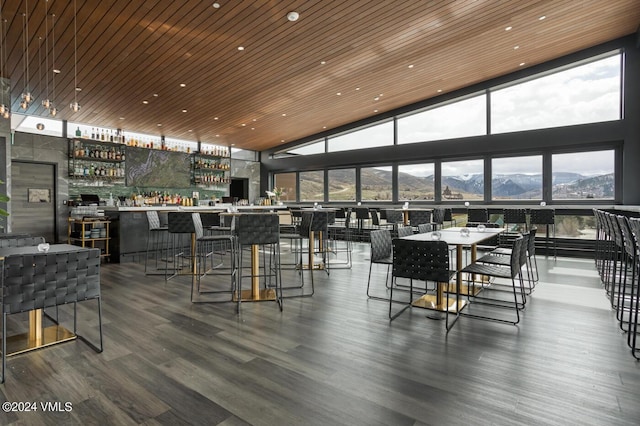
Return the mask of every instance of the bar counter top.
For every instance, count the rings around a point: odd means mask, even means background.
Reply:
[[[232,204],[224,203],[218,203],[212,206],[181,206],[173,205],[163,206],[159,205],[139,206],[100,206],[99,209],[108,212],[143,212],[152,210],[159,211],[184,211],[188,212],[209,211],[213,212],[220,211],[226,211],[233,206]],[[276,210],[287,209],[287,205],[256,206],[252,206],[234,206],[240,211],[265,210]]]

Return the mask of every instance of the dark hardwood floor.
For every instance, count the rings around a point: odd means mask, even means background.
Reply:
[[[116,424],[287,425],[631,425],[640,424],[640,365],[630,354],[590,259],[539,259],[541,281],[528,302],[519,326],[461,318],[447,336],[443,322],[426,318],[426,311],[415,308],[389,323],[387,302],[366,299],[369,245],[357,243],[353,268],[315,273],[317,291],[313,297],[285,299],[282,313],[274,302],[245,303],[239,316],[233,304],[192,304],[189,298],[190,278],[181,276],[167,282],[161,277],[145,277],[142,264],[102,264],[102,284],[105,351],[99,355],[79,340],[8,358],[6,383],[0,387],[2,402],[71,402],[71,410],[24,412],[0,412],[0,425]],[[96,334],[95,304],[85,303],[79,311],[94,339]],[[384,267],[374,267],[376,292],[384,294]],[[27,318],[18,317],[10,321],[10,334],[23,328]],[[293,272],[286,271],[286,282],[296,281]]]

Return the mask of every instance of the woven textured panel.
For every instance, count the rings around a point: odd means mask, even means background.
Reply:
[[[480,223],[488,222],[488,210],[486,209],[468,209],[467,213],[468,215],[468,221],[471,222],[482,222]]]
[[[393,242],[393,276],[397,277],[410,278],[423,281],[448,282],[450,277],[449,265],[448,246],[446,242],[442,241],[422,241],[395,239]]]
[[[530,230],[529,235],[529,239],[527,243],[526,250],[525,250],[529,257],[530,256],[535,256],[535,238],[537,231],[537,227],[536,229],[535,227]]]
[[[400,211],[392,209],[387,209],[386,212],[386,219],[388,223],[403,223],[404,219],[403,217],[403,213]]]
[[[11,314],[86,300],[93,299],[100,297],[100,249],[95,249],[64,253],[41,253],[26,255],[7,256],[4,261],[3,274],[2,300],[3,312],[7,314]]]
[[[537,224],[538,225],[546,225],[555,223],[555,209],[532,209],[530,212],[530,223],[533,225]]]
[[[168,217],[168,231],[171,233],[194,233],[195,231],[192,215],[192,213],[182,212],[169,212]]]
[[[389,230],[376,230],[370,232],[371,248],[371,262],[375,263],[380,261],[391,257],[393,248],[391,234]]]
[[[433,226],[430,224],[426,223],[422,223],[417,226],[419,234],[420,233],[425,233],[430,232],[433,230]]]
[[[0,248],[15,247],[37,246],[38,245],[45,242],[44,237],[21,237],[19,238],[8,238],[0,239]]]
[[[504,223],[509,224],[519,224],[526,223],[526,209],[504,209],[503,213],[504,219]]]
[[[148,210],[146,213],[148,224],[148,229],[151,230],[158,229],[162,226],[161,225],[159,217],[158,212],[153,210]]]
[[[310,233],[312,221],[313,221],[313,213],[311,212],[303,212],[301,213],[302,217],[301,222],[299,229],[299,235],[303,237],[308,238]]]
[[[200,239],[204,236],[203,225],[201,219],[200,213],[195,212],[191,214],[192,216],[192,220],[196,239]]]
[[[355,213],[356,219],[369,219],[369,208],[365,207],[357,207],[354,209]]]
[[[220,218],[219,213],[215,212],[210,212],[212,213],[200,213],[201,221],[204,228],[208,228],[212,226],[220,226]]]
[[[372,223],[375,226],[379,226],[380,224],[380,219],[377,211],[375,210],[371,210],[370,212]]]
[[[407,237],[405,236],[413,235],[413,231],[411,227],[409,226],[402,226],[397,229],[398,238]]]
[[[442,225],[444,223],[445,219],[445,209],[441,208],[435,208],[433,212],[433,221],[434,223]]]
[[[265,244],[273,244],[279,242],[279,220],[277,214],[243,214],[238,217],[237,235],[238,243],[242,245]]]
[[[328,211],[318,211],[313,211],[313,217],[311,225],[311,230],[315,232],[327,232],[328,228]]]
[[[431,223],[431,211],[417,210],[410,211],[409,212],[409,221],[412,226],[416,227],[420,224]]]

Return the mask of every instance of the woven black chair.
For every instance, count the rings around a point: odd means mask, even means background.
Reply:
[[[386,223],[382,223],[381,226],[382,227],[390,228],[392,232],[392,235],[396,235],[397,229],[399,226],[404,224],[404,219],[403,212],[395,209],[386,209],[385,212],[386,219]]]
[[[627,342],[631,350],[632,355],[637,359],[640,359],[640,348],[637,337],[640,330],[638,327],[640,307],[640,284],[636,276],[640,276],[640,219],[636,218],[629,218],[628,222],[635,244],[635,257],[633,262],[634,268],[632,272],[636,277],[635,282],[631,283],[629,294],[629,304],[628,308],[629,316],[629,328],[627,334]]]
[[[336,255],[336,260],[331,260],[331,269],[352,269],[353,231],[351,225],[351,217],[352,213],[351,209],[346,209],[343,220],[332,224],[328,224],[328,241],[330,254]],[[340,253],[345,253],[346,259],[339,259]]]
[[[370,295],[370,290],[371,276],[373,264],[387,265],[387,269],[385,281],[385,286],[388,287],[389,269],[393,262],[393,249],[391,232],[388,230],[375,230],[371,231],[370,246],[370,265],[367,286],[367,296],[370,298],[382,300],[387,300],[389,299]]]
[[[400,238],[405,237],[411,235],[413,235],[413,230],[411,226],[399,226],[397,229],[397,237]]]
[[[157,211],[153,210],[148,210],[146,213],[148,225],[148,231],[145,255],[145,260],[144,267],[145,275],[153,275],[162,274],[166,275],[167,262],[166,251],[163,259],[162,252],[166,250],[168,238],[168,226],[161,225],[160,219]],[[150,253],[153,253],[155,264],[155,269],[153,272],[148,270],[148,262]],[[159,259],[165,262],[164,268],[160,271],[158,265]]]
[[[191,248],[190,239],[195,237],[195,229],[193,221],[192,214],[187,212],[168,212],[168,222],[167,231],[169,234],[167,250],[167,261],[173,263],[173,268],[165,268],[165,280],[168,280],[178,275],[189,263],[185,264],[185,261],[191,261]],[[195,273],[195,271],[191,271],[188,273]],[[171,275],[168,274],[171,269]]]
[[[22,235],[20,236],[7,237],[0,239],[0,248],[17,247],[37,246],[38,245],[45,242],[45,238],[40,236],[28,236]]]
[[[242,291],[242,282],[244,278],[263,280],[261,295],[258,299],[254,296],[253,300],[276,300],[281,312],[283,308],[282,297],[282,281],[280,265],[280,250],[279,219],[277,214],[247,213],[238,216],[237,229],[238,259],[238,275],[236,300],[238,313],[243,298]],[[259,269],[254,271],[253,264],[249,275],[243,273],[244,263],[242,249],[252,245],[252,263]],[[258,247],[262,249],[262,262],[259,261]],[[252,288],[251,292],[256,290]]]
[[[319,269],[323,269],[327,274],[330,274],[330,247],[328,238],[329,236],[328,228],[329,212],[326,210],[314,210],[310,230],[310,237],[313,236],[313,244],[309,244],[309,250],[313,252],[313,257],[317,256],[322,259],[322,263],[319,267]],[[315,265],[311,264],[310,263],[309,268],[315,268]]]
[[[294,258],[294,263],[289,263],[281,261],[280,266],[281,270],[296,270],[300,277],[300,285],[295,285],[281,286],[283,293],[283,298],[304,297],[311,297],[314,293],[314,283],[313,270],[310,270],[311,278],[311,287],[310,292],[305,292],[303,259],[304,247],[304,241],[309,239],[310,228],[313,216],[313,212],[305,212],[301,214],[301,220],[296,226],[294,234],[289,228],[283,233],[280,227],[280,240],[286,239],[290,241],[292,251]],[[290,290],[299,290],[299,292],[292,293]],[[281,246],[281,259],[282,257],[282,244]]]
[[[357,207],[352,210],[355,214],[355,218],[357,222],[357,236],[359,241],[363,241],[365,232],[364,231],[365,227],[365,223],[370,219],[369,207]]]
[[[621,330],[629,332],[631,328],[631,312],[633,308],[633,302],[636,284],[636,276],[635,272],[637,268],[636,262],[637,254],[636,242],[633,235],[628,218],[621,215],[614,216],[618,222],[623,241],[623,250],[622,255],[623,259],[621,271],[622,277],[621,277],[619,290],[617,294],[616,311],[616,316],[619,322]]]
[[[511,247],[514,239],[527,232],[526,209],[503,209],[503,226],[506,230],[499,234],[498,242],[499,246],[507,248]]]
[[[443,208],[436,208],[433,210],[432,221],[434,229],[435,230],[441,229],[444,227],[445,217],[445,209]]]
[[[453,217],[452,209],[450,208],[445,208],[444,217],[444,222],[449,222],[450,226],[456,226],[457,224],[457,222]]]
[[[210,303],[229,302],[233,301],[233,296],[236,285],[237,271],[237,265],[236,240],[235,236],[231,234],[225,235],[206,235],[204,232],[204,225],[202,222],[200,213],[191,213],[194,226],[195,236],[195,254],[197,262],[197,267],[195,279],[192,279],[191,294],[191,303]],[[227,289],[202,289],[202,279],[206,276],[216,278],[221,275],[229,278],[230,282]],[[224,294],[229,295],[228,299],[198,298],[194,296],[201,296],[205,294],[211,295]],[[213,257],[216,253],[220,253],[220,262],[214,265],[212,261],[209,267],[207,260]],[[224,262],[224,258],[228,256],[228,262]]]
[[[485,224],[489,222],[488,210],[483,208],[469,208],[467,211],[467,225],[472,224]]]
[[[530,209],[530,225],[538,227],[545,226],[545,252],[548,256],[549,250],[549,242],[553,245],[554,260],[557,258],[557,246],[555,236],[555,209]],[[551,240],[549,239],[551,234]]]
[[[445,312],[447,332],[450,328],[449,323],[449,312],[459,313],[457,296],[453,307],[449,301],[449,292],[444,290],[449,286],[450,279],[455,275],[455,271],[449,270],[449,251],[447,243],[443,241],[424,241],[400,239],[394,239],[393,246],[392,281],[389,302],[389,317],[391,321],[407,309],[413,306]],[[405,306],[396,313],[392,312],[393,303],[401,303],[393,298],[393,291],[397,284],[397,278],[404,278],[409,279],[409,299]],[[414,291],[413,280],[429,282],[435,282],[437,287],[436,295],[426,293],[426,286],[420,298],[414,300]]]
[[[423,224],[431,224],[432,212],[429,210],[409,210],[409,222],[414,231],[418,232],[418,225]]]
[[[433,225],[428,223],[422,223],[417,226],[417,229],[418,233],[423,233],[432,232],[433,230]]]
[[[524,305],[525,301],[524,284],[521,269],[523,265],[523,258],[522,253],[525,249],[524,244],[524,240],[521,236],[513,241],[510,259],[509,266],[504,266],[475,262],[461,269],[461,273],[468,273],[475,287],[475,278],[481,276],[506,279],[511,280],[511,291],[513,295],[513,301],[488,298],[482,299],[478,296],[473,296],[473,304],[480,303],[497,307],[512,309],[515,313],[515,320],[492,316],[480,315],[468,313],[464,313],[464,316],[486,320],[516,324],[520,321],[519,311]],[[518,300],[518,292],[520,295],[520,300]]]
[[[97,352],[103,352],[103,343],[100,280],[100,249],[80,249],[76,251],[12,255],[6,256],[3,263],[2,278],[2,384],[5,378],[7,350],[7,319],[9,315],[47,308],[56,307],[68,304],[73,304],[73,334]],[[99,344],[94,344],[77,332],[77,302],[97,300],[99,339]],[[56,315],[53,319],[57,327],[59,323]]]

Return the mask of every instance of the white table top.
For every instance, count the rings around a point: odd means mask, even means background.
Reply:
[[[483,232],[474,227],[468,228],[469,232],[469,236],[462,236],[460,230],[464,228],[458,227],[453,227],[438,231],[440,234],[440,240],[452,245],[473,245],[490,238],[504,231],[504,228],[485,228]],[[411,235],[403,238],[403,239],[419,241],[432,241],[436,240],[433,235],[436,231],[432,232],[429,232]]]

